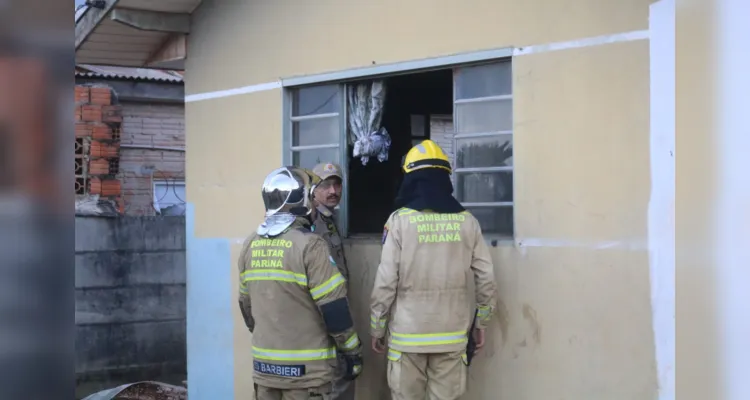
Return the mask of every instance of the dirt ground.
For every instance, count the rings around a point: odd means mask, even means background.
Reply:
[[[91,381],[79,383],[76,388],[76,400],[81,400],[87,396],[100,391],[117,387],[134,381],[127,381],[109,380],[107,381]],[[170,392],[162,393],[151,393],[147,392],[139,393],[138,388],[130,388],[117,396],[116,399],[131,400],[183,400],[187,399],[187,395],[180,397],[179,393]],[[177,386],[183,386],[183,383],[187,378],[185,374],[173,374],[169,375],[163,375],[151,378],[149,380],[166,383]]]

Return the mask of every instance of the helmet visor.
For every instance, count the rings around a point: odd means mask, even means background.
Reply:
[[[262,188],[262,195],[267,216],[273,215],[280,211],[289,204],[296,204],[302,202],[304,199],[305,188],[304,183],[299,181],[299,179],[286,168],[279,168],[271,173],[264,182]]]

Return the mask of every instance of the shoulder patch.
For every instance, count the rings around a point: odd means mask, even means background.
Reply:
[[[382,244],[384,244],[386,240],[389,230],[387,226],[385,226],[383,231],[382,240]]]

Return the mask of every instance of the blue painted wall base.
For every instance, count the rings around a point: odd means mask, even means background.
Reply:
[[[194,206],[188,202],[186,215],[187,277],[187,351],[188,397],[192,400],[234,400],[234,347],[231,293],[231,280],[232,266],[229,241],[225,239],[205,238],[196,238],[194,228]]]

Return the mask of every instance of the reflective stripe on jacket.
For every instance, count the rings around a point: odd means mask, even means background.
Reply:
[[[383,249],[371,298],[370,328],[372,337],[383,337],[389,331],[389,347],[395,351],[419,353],[432,353],[457,351],[466,347],[467,337],[476,306],[477,312],[477,327],[484,328],[491,317],[495,302],[496,286],[491,258],[477,220],[468,212],[446,214],[400,209],[389,216],[383,235]],[[475,284],[475,299],[469,298],[469,287],[472,280]]]

